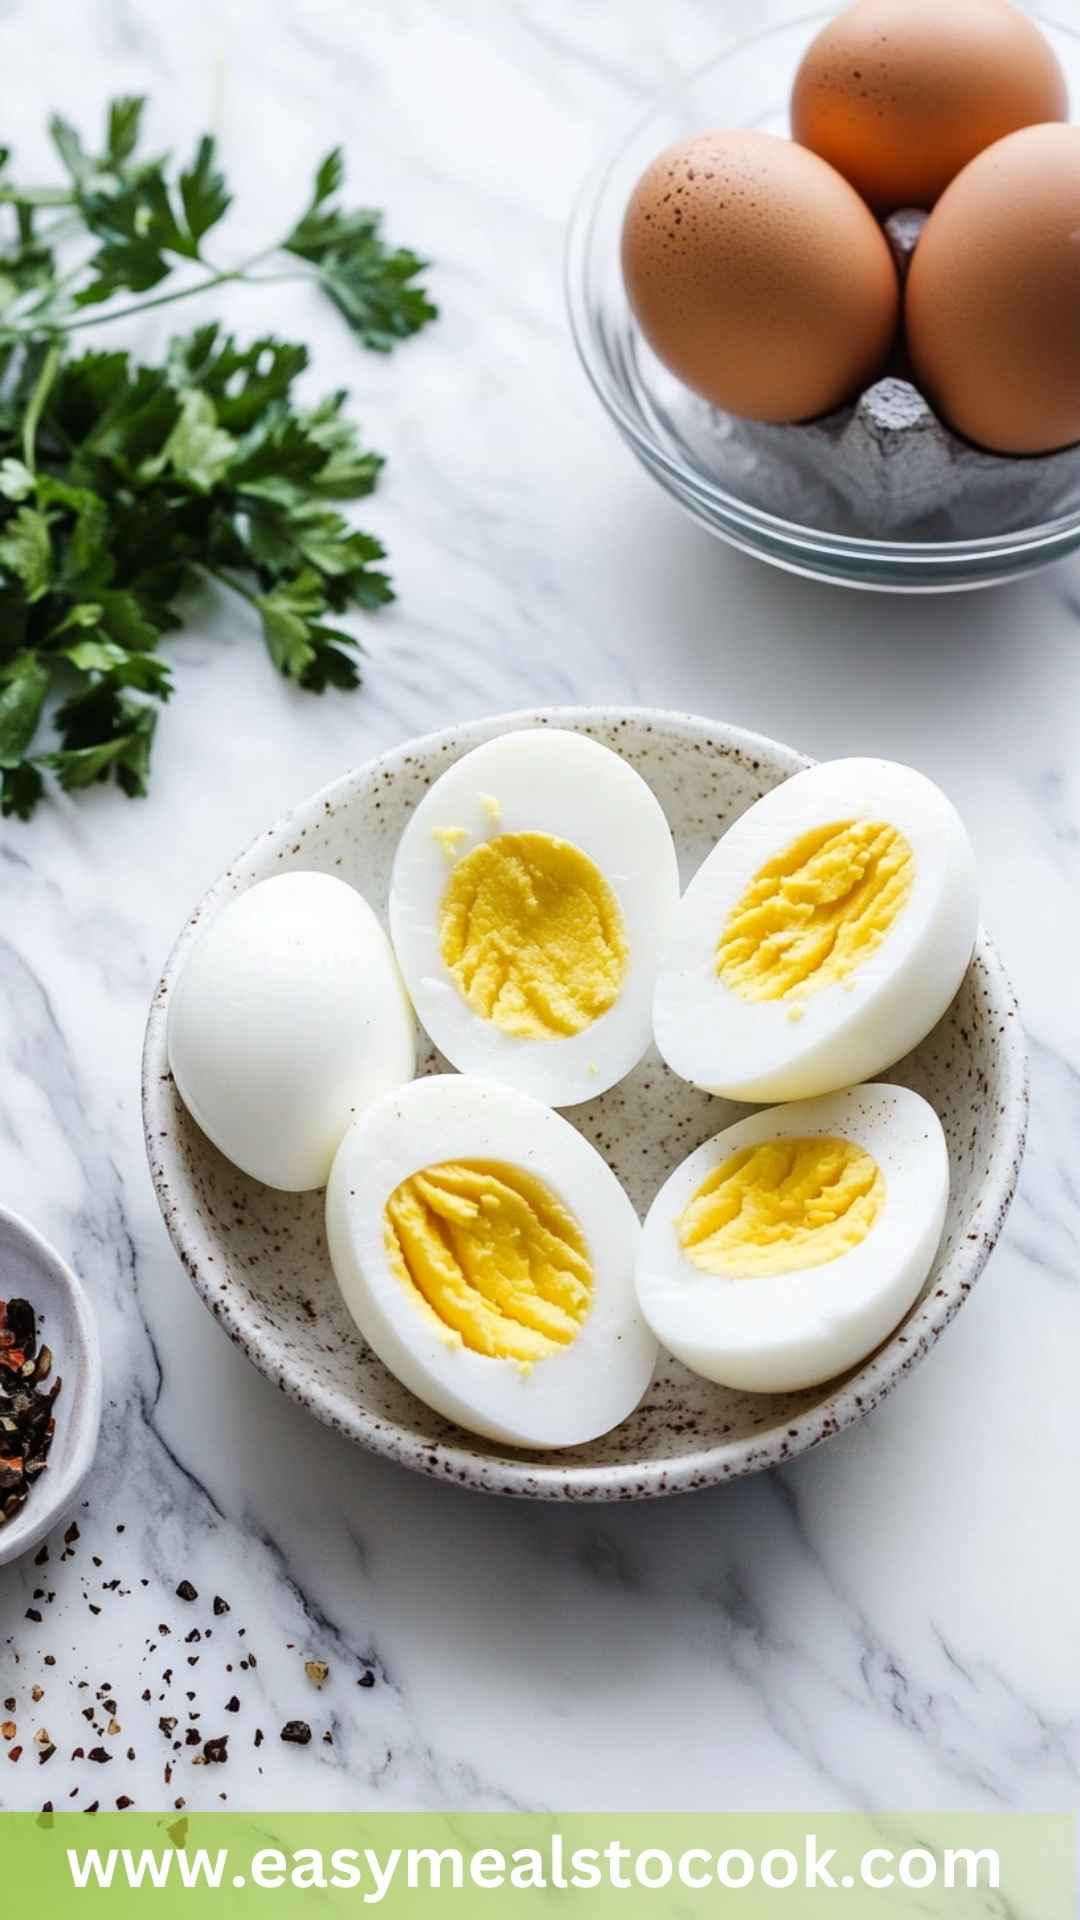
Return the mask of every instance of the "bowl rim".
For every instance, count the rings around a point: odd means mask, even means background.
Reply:
[[[699,743],[715,743],[746,760],[787,761],[792,773],[816,762],[769,736],[694,714],[645,706],[595,705],[520,709],[448,726],[377,753],[287,810],[243,848],[202,895],[175,940],[150,1005],[144,1037],[141,1084],[144,1139],[154,1189],[171,1241],[195,1290],[214,1317],[259,1370],[305,1409],[357,1444],[430,1477],[484,1492],[550,1500],[603,1501],[656,1497],[701,1488],[780,1464],[828,1440],[877,1407],[936,1342],[973,1287],[996,1244],[1015,1191],[1026,1140],[1029,1100],[1027,1051],[1012,986],[996,949],[980,927],[972,964],[980,966],[1000,1012],[1003,1077],[1000,1118],[1006,1133],[993,1173],[983,1184],[987,1229],[956,1244],[941,1283],[843,1385],[762,1441],[746,1439],[710,1444],[671,1460],[564,1466],[530,1456],[480,1452],[467,1439],[433,1442],[354,1406],[346,1426],[338,1408],[318,1401],[290,1371],[276,1335],[245,1319],[233,1295],[214,1290],[214,1260],[203,1257],[199,1229],[180,1204],[188,1183],[169,1121],[172,1081],[168,1066],[166,1034],[169,994],[188,948],[207,919],[253,882],[237,872],[275,843],[294,846],[304,820],[343,803],[354,790],[418,757],[429,758],[453,743],[461,754],[488,738],[522,727],[563,726],[579,732],[598,725],[645,724]]]
[[[1001,560],[1001,579],[1020,577],[1065,554],[1080,541],[1080,508],[1034,526],[965,540],[923,542],[837,533],[760,509],[676,458],[625,399],[591,321],[586,293],[586,267],[603,192],[623,157],[650,122],[685,91],[734,58],[785,33],[831,18],[832,8],[815,6],[726,41],[715,54],[659,92],[588,171],[571,209],[563,255],[563,285],[570,330],[580,362],[597,397],[638,459],[700,525],[701,510],[715,515],[720,524],[713,529],[750,553],[807,576],[842,583],[844,575],[822,571],[823,562],[844,563],[865,568],[865,576],[844,583],[874,588],[886,583],[875,570],[883,566],[896,570],[895,584],[904,586],[904,569],[941,569],[941,578],[919,585],[928,592],[954,584],[987,585],[994,576],[959,580],[954,570],[970,562]],[[1040,10],[1025,9],[1033,19],[1078,42],[1080,29]]]
[[[13,1210],[0,1204],[0,1225],[14,1230],[39,1268],[49,1269],[56,1286],[67,1295],[72,1311],[77,1351],[67,1358],[63,1370],[67,1378],[78,1367],[80,1392],[70,1394],[70,1424],[71,1454],[64,1467],[54,1471],[52,1458],[18,1516],[0,1528],[0,1567],[15,1561],[40,1544],[75,1503],[92,1466],[98,1444],[103,1402],[103,1373],[101,1345],[95,1316],[87,1291],[71,1266],[30,1222]],[[58,1418],[66,1413],[62,1406]]]

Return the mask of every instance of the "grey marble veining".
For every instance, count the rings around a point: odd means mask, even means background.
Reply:
[[[0,1698],[15,1696],[22,1760],[0,1760],[0,1804],[243,1805],[269,1807],[1070,1807],[1080,1772],[1080,1633],[1077,1626],[1080,1022],[1074,958],[1080,931],[1080,563],[980,597],[907,603],[813,587],[739,558],[681,519],[617,444],[577,369],[560,308],[560,234],[582,173],[655,88],[761,17],[760,6],[633,0],[617,9],[488,0],[182,0],[172,7],[101,0],[51,16],[12,0],[0,14],[6,140],[42,168],[46,109],[90,118],[110,91],[148,91],[155,140],[185,143],[213,124],[251,228],[220,245],[252,247],[303,197],[311,164],[336,139],[346,144],[356,196],[386,206],[392,232],[431,255],[441,322],[386,363],[361,353],[302,289],[237,291],[218,305],[243,332],[269,325],[312,341],[311,390],[343,384],[389,468],[358,518],[386,539],[401,600],[369,626],[366,691],[314,701],[276,681],[243,612],[207,600],[173,644],[179,688],[159,727],[152,798],[136,805],[104,790],[0,829],[0,1197],[28,1213],[78,1267],[94,1296],[108,1347],[107,1408],[97,1484],[69,1557],[0,1572]],[[968,1308],[918,1372],[874,1419],[788,1470],[706,1494],[603,1514],[486,1501],[418,1480],[351,1449],[307,1419],[240,1360],[195,1299],[169,1248],[145,1170],[137,1101],[139,1040],[156,972],[187,909],[236,849],[286,806],[368,754],[450,718],[554,700],[652,702],[721,715],[822,756],[865,751],[911,760],[945,785],[969,820],[985,877],[985,915],[1016,983],[1034,1046],[1034,1129],[1007,1235]],[[186,1728],[230,1736],[227,1765],[196,1767]],[[302,1716],[314,1729],[310,1747],[283,1745],[280,1726]],[[32,1746],[42,1725],[58,1749],[43,1768]],[[332,1669],[321,1693],[303,1673],[311,1657]]]

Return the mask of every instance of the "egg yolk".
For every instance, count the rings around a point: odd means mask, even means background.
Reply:
[[[675,1223],[681,1245],[692,1263],[705,1272],[732,1277],[757,1277],[824,1265],[850,1252],[869,1234],[885,1200],[885,1181],[873,1156],[852,1142],[837,1138],[785,1138],[738,1150],[706,1178]]]
[[[536,832],[501,834],[475,847],[455,865],[440,906],[440,946],[443,960],[470,1008],[507,1034],[530,1039],[562,1038],[581,1032],[614,1004],[624,983],[630,956],[623,914],[613,890],[595,864],[573,843]]]
[[[435,1164],[407,1178],[391,1194],[384,1213],[385,1246],[390,1266],[452,1342],[488,1357],[511,1360],[527,1366],[569,1345],[576,1337],[593,1301],[593,1273],[586,1241],[574,1217],[539,1179],[512,1165],[482,1161]]]
[[[721,980],[747,1000],[755,1002],[805,996],[844,980],[867,962],[888,934],[909,896],[914,875],[914,857],[908,841],[896,828],[882,822],[844,821],[809,830],[759,870],[732,911],[716,950],[716,971]]]

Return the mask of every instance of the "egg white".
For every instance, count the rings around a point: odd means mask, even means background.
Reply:
[[[415,1024],[388,937],[365,899],[345,882],[324,873],[297,870],[275,876],[250,888],[222,909],[194,943],[171,992],[166,1033],[170,1067],[182,1100],[204,1133],[241,1170],[269,1186],[292,1192],[324,1186],[342,1134],[369,1102],[410,1078],[415,1070]]]
[[[725,833],[687,888],[673,921],[660,966],[653,1005],[656,1045],[672,1071],[693,1084],[733,1099],[766,1102],[808,1098],[851,1085],[885,1070],[921,1041],[950,1005],[969,963],[977,931],[978,899],[974,856],[966,830],[954,807],[934,783],[911,768],[879,759],[845,759],[805,769],[762,797]],[[760,868],[809,830],[843,820],[884,821],[904,834],[915,858],[911,892],[879,946],[848,978],[806,994],[794,1018],[788,1000],[748,1001],[716,975],[716,948],[731,913]]]
[[[641,1224],[621,1184],[592,1146],[559,1114],[518,1092],[467,1076],[441,1075],[414,1082],[377,1102],[346,1135],[335,1160],[327,1192],[326,1217],[330,1258],[345,1302],[362,1335],[391,1372],[418,1398],[456,1424],[499,1443],[546,1450],[581,1444],[612,1429],[636,1407],[652,1378],[657,1345],[639,1310],[633,1279]],[[530,1369],[456,1345],[424,1311],[388,1260],[384,1240],[385,1202],[404,1179],[427,1166],[463,1159],[506,1162],[541,1180],[574,1216],[587,1242],[595,1281],[590,1309],[573,1342],[535,1362]]]
[[[651,1206],[643,1231],[637,1271],[638,1294],[643,1312],[660,1342],[688,1366],[709,1380],[749,1392],[786,1392],[814,1386],[860,1363],[883,1341],[908,1311],[929,1275],[941,1239],[949,1191],[948,1155],[940,1120],[925,1099],[905,1087],[871,1084],[822,1098],[759,1112],[729,1127],[691,1154],[671,1175]],[[675,1223],[708,1175],[739,1149],[790,1136],[842,1137],[865,1149],[876,1161],[886,1186],[883,1204],[864,1240],[826,1264],[775,1274],[734,1278],[701,1271],[682,1249]]]
[[[594,1098],[624,1077],[643,1055],[653,1038],[651,1006],[661,942],[678,900],[678,873],[671,833],[658,801],[634,769],[605,747],[583,735],[543,728],[503,735],[471,751],[445,771],[417,807],[401,838],[391,878],[389,917],[396,954],[419,1019],[441,1052],[457,1069],[515,1087],[557,1108]],[[465,828],[460,855],[501,834],[536,832],[573,843],[592,860],[616,895],[624,917],[629,949],[628,970],[617,1002],[583,1031],[566,1037],[535,1039],[508,1034],[470,1008],[446,967],[440,951],[439,916],[452,865],[439,834]]]

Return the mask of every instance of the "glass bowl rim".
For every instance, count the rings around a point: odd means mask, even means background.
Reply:
[[[939,565],[944,569],[966,560],[1030,557],[1031,571],[1080,542],[1080,508],[1045,522],[999,534],[951,541],[909,541],[836,533],[757,508],[673,456],[626,399],[591,317],[586,294],[586,269],[594,241],[595,223],[612,174],[645,127],[685,91],[734,58],[789,31],[827,18],[832,10],[816,6],[727,41],[718,52],[659,92],[590,170],[576,196],[568,226],[563,259],[564,292],[573,343],[592,388],[621,433],[653,476],[696,518],[702,507],[720,517],[732,534],[757,553],[767,541],[767,557],[792,567],[828,557],[877,567],[887,561],[899,569]],[[1080,29],[1039,10],[1031,16],[1080,44]],[[1015,578],[1023,569],[1013,564],[1004,578]]]

